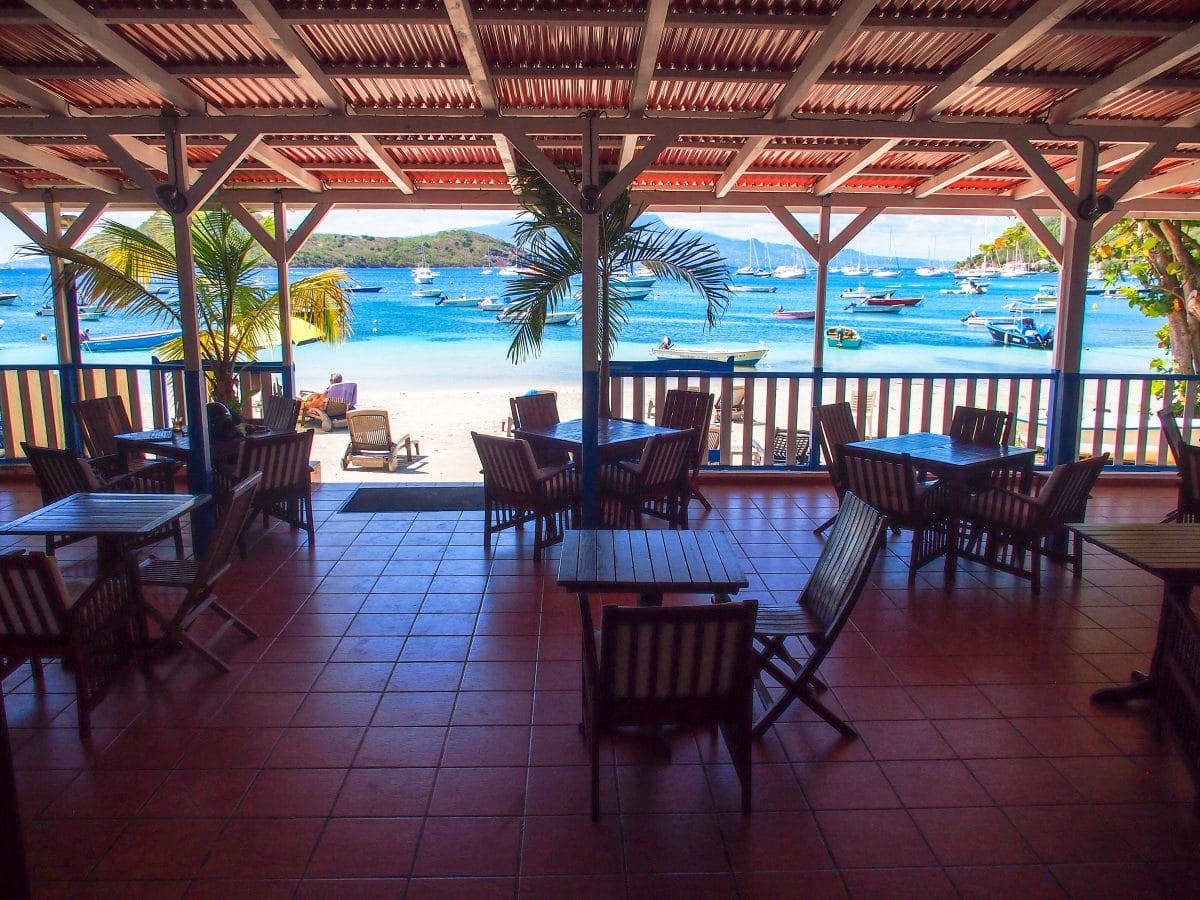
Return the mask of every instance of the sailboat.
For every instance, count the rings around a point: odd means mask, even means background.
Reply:
[[[901,274],[894,252],[894,241],[892,233],[889,228],[889,252],[892,264],[890,268],[886,266],[881,266],[874,268],[871,272],[872,277],[895,277]]]
[[[749,239],[749,263],[735,270],[734,274],[741,276],[752,276],[756,269],[755,238]]]
[[[775,268],[773,276],[779,279],[794,279],[807,277],[808,273],[807,267],[803,263],[799,248],[793,248],[793,256],[792,263],[787,265],[781,265]]]
[[[861,253],[859,253],[857,263],[841,267],[842,274],[851,277],[863,277],[871,274],[871,270],[864,265],[865,261]]]
[[[764,243],[762,246],[766,261],[764,266],[761,256],[759,265],[753,272],[754,277],[765,278],[772,277],[773,272],[768,245]]]

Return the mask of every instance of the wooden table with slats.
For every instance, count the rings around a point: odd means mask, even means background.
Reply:
[[[557,580],[560,585],[578,593],[637,593],[640,605],[660,606],[666,593],[710,593],[723,600],[749,583],[725,532],[706,530],[568,530],[564,536]]]
[[[676,433],[677,429],[667,428],[633,420],[600,418],[597,424],[597,445],[601,459],[610,459],[638,453],[652,436]],[[548,426],[526,427],[514,429],[514,436],[528,441],[532,444],[563,450],[576,454],[582,450],[584,424],[582,419],[574,419]]]

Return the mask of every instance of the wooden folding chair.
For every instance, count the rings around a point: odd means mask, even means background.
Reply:
[[[832,529],[811,575],[795,605],[791,607],[760,606],[754,628],[759,679],[756,686],[766,711],[754,725],[754,734],[760,735],[773,725],[795,700],[799,700],[847,737],[857,736],[851,726],[827,708],[813,693],[819,666],[829,653],[853,611],[883,540],[886,518],[878,511],[852,493],[847,493],[835,518]],[[789,638],[803,639],[811,649],[803,663],[799,662],[786,644]],[[765,672],[783,689],[774,701],[761,677]]]
[[[252,513],[254,494],[263,480],[263,473],[255,472],[233,486],[227,499],[203,559],[167,560],[151,558],[143,562],[140,568],[140,580],[143,585],[179,588],[186,592],[171,614],[167,614],[151,604],[146,604],[146,613],[160,624],[165,639],[177,641],[197,653],[223,673],[229,672],[229,665],[211,650],[230,627],[236,628],[249,638],[258,638],[257,633],[216,599],[215,591],[218,581],[230,567],[229,559],[234,545],[241,536]],[[225,620],[203,645],[188,633],[194,622],[208,610]]]
[[[1182,462],[1184,454],[1183,448],[1186,443],[1173,412],[1168,406],[1158,410],[1157,416],[1160,422],[1161,432],[1176,463],[1180,476],[1184,475],[1184,466]],[[1167,514],[1161,521],[1167,523],[1180,520],[1181,506],[1177,504],[1176,508]],[[1190,493],[1185,485],[1180,486],[1180,498],[1181,504],[1186,493]]]
[[[1007,443],[1009,429],[1011,422],[1009,414],[1005,411],[967,406],[956,406],[948,433],[949,436],[984,444],[999,445]]]
[[[861,440],[850,403],[844,401],[839,403],[823,404],[813,410],[814,426],[819,437],[822,457],[825,462],[832,484],[840,502],[846,491],[846,487],[839,461],[840,449],[843,445]],[[835,521],[836,515],[823,522],[814,529],[814,534],[823,534]]]
[[[695,429],[696,439],[695,453],[691,464],[688,481],[690,494],[689,499],[698,499],[706,510],[712,510],[712,505],[699,489],[697,481],[699,471],[707,456],[707,442],[714,409],[714,396],[710,393],[688,390],[671,389],[667,392],[664,400],[661,417],[657,424],[661,427],[680,429]]]
[[[315,543],[310,471],[309,465],[314,431],[307,429],[302,431],[248,438],[240,444],[238,459],[232,468],[214,470],[214,493],[222,509],[229,501],[234,485],[256,472],[262,472],[263,479],[253,498],[252,506],[255,512],[261,512],[265,529],[270,515],[289,524],[293,530],[302,528],[307,532],[310,544]]]
[[[628,528],[641,528],[646,514],[667,520],[673,528],[687,529],[688,525],[688,507],[690,500],[690,473],[697,441],[696,435],[691,429],[672,433],[655,435],[648,440],[639,461],[635,462],[625,460],[602,466],[600,474],[601,513],[605,522],[615,527]]]
[[[741,784],[743,813],[751,810],[751,749],[754,664],[752,638],[757,603],[753,600],[712,605],[661,608],[604,606],[599,634],[594,631],[588,598],[581,594],[579,598],[583,645],[583,729],[591,767],[591,809],[593,820],[599,816],[599,745],[601,735],[623,725],[719,726]]]
[[[106,396],[97,398],[81,400],[74,403],[72,408],[78,422],[90,463],[103,475],[110,477],[123,473],[128,465],[129,455],[122,452],[114,436],[134,431],[123,397],[117,396]]]

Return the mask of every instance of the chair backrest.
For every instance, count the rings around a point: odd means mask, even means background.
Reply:
[[[1183,436],[1173,412],[1168,406],[1159,410],[1157,414],[1160,423],[1162,434],[1165,439],[1172,454],[1177,463],[1181,460],[1181,454],[1180,449],[1185,443]]]
[[[673,389],[668,391],[665,397],[661,416],[657,424],[662,427],[682,429],[686,428],[695,429],[696,441],[693,467],[701,464],[707,447],[708,433],[713,414],[715,397],[710,393],[688,390]]]
[[[861,440],[851,406],[847,401],[817,406],[813,412],[814,422],[819,437],[822,455],[838,493],[844,492],[841,469],[839,464],[840,448],[845,444]]]
[[[248,438],[240,445],[237,469],[238,479],[243,479],[255,472],[262,472],[262,480],[259,489],[266,492],[308,483],[310,479],[309,462],[313,437],[312,429],[296,432]]]
[[[495,497],[503,501],[532,497],[535,491],[535,477],[538,466],[528,441],[472,432],[472,438],[482,465],[486,489]]]
[[[382,409],[349,410],[346,415],[347,426],[352,447],[356,451],[372,450],[385,451],[390,450],[392,445],[389,417],[387,411]]]
[[[861,592],[879,549],[882,545],[887,518],[855,494],[848,492],[843,498],[831,532],[798,602],[820,621],[824,628],[824,643],[832,642],[848,619]]]
[[[697,437],[693,429],[688,429],[668,434],[656,434],[648,440],[636,468],[639,491],[643,493],[653,493],[676,488],[686,488],[690,468],[695,457]]]
[[[557,394],[553,391],[544,391],[510,398],[510,408],[515,428],[544,427],[559,423],[560,419],[557,406]]]
[[[807,457],[811,439],[810,431],[798,430],[795,434],[794,442],[795,450],[792,463],[788,461],[787,452],[788,433],[786,429],[776,427],[772,435],[772,450],[774,464],[803,465]]]
[[[1059,526],[1065,523],[1084,521],[1088,497],[1102,470],[1109,460],[1109,454],[1105,454],[1058,465],[1052,472],[1038,493],[1036,500],[1044,518],[1050,524]]]
[[[956,406],[948,433],[952,437],[983,444],[1000,445],[1007,442],[1011,419],[1007,412],[998,410],[966,406]]]
[[[254,495],[263,480],[262,472],[254,472],[232,486],[228,500],[211,536],[204,558],[200,561],[193,584],[189,590],[189,598],[207,595],[228,568],[230,554],[242,533],[251,514]]]
[[[896,456],[858,447],[843,446],[840,452],[839,465],[842,471],[847,491],[856,495],[887,516],[900,522],[911,521],[918,516],[916,471],[911,459],[907,454]]]
[[[602,613],[598,666],[600,688],[616,719],[627,722],[680,721],[709,721],[723,717],[730,704],[749,703],[754,670],[752,639],[758,603],[750,601],[660,608],[605,606]],[[586,599],[581,599],[585,640],[594,640]]]
[[[89,464],[69,450],[39,447],[22,442],[23,451],[31,467],[40,490],[43,503],[48,504],[75,493],[97,491],[102,485]]]
[[[76,401],[72,407],[81,429],[87,453],[91,456],[106,456],[118,454],[119,448],[114,435],[133,431],[133,427],[123,399],[119,396],[106,396],[98,398]]]
[[[273,395],[266,398],[263,403],[263,424],[272,431],[284,432],[295,430],[298,421],[301,404],[299,399],[287,397],[280,395]]]
[[[347,410],[355,409],[357,398],[357,383],[349,382],[338,382],[329,386],[325,392],[326,396],[325,411],[330,418],[343,416]]]
[[[27,638],[61,636],[67,629],[67,590],[56,561],[51,557],[39,552],[0,554],[0,637]]]
[[[1177,509],[1178,521],[1193,522],[1200,520],[1200,447],[1182,442],[1178,448],[1177,465],[1181,479]]]
[[[741,419],[744,415],[745,398],[746,388],[744,385],[736,385],[731,390],[731,398],[730,407],[732,411],[731,416],[731,420],[736,421]],[[722,398],[716,397],[714,408],[716,415],[716,419],[720,421],[723,414],[723,409]]]

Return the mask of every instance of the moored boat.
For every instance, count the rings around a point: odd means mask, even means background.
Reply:
[[[17,293],[4,292],[0,292],[0,306],[12,306],[18,298]]]
[[[765,285],[733,285],[728,289],[734,293],[775,293],[778,289],[777,287]]]
[[[642,287],[637,287],[621,285],[615,285],[616,291],[621,297],[628,301],[636,301],[645,300],[652,292],[652,288],[648,286]]]
[[[110,352],[134,350],[153,349],[169,341],[180,337],[183,333],[178,329],[174,329],[95,338],[89,336],[81,342],[81,348],[93,352]]]
[[[529,310],[522,308],[511,308],[501,311],[496,317],[497,321],[508,324],[523,324],[529,320]],[[563,325],[572,323],[580,314],[576,311],[559,311],[547,312],[545,316],[544,325]]]
[[[965,281],[958,282],[956,287],[952,289],[941,288],[939,292],[943,294],[964,295],[979,295],[987,292],[989,286],[969,279]]]
[[[843,290],[840,295],[843,299],[864,300],[862,299],[888,297],[895,293],[898,288],[897,286],[889,286],[873,289],[869,289],[862,285],[860,285],[855,288]]]
[[[1010,312],[1015,316],[1034,314],[1056,313],[1058,308],[1056,301],[1039,300],[1029,301],[1016,300],[1004,305],[1004,309]]]
[[[382,286],[351,286],[346,290],[356,293],[377,293],[382,290]]]
[[[433,305],[445,307],[477,307],[483,301],[490,298],[477,296],[475,297],[469,297],[464,294],[456,298],[451,298],[444,294]]]
[[[722,362],[731,362],[735,365],[750,366],[756,365],[768,352],[768,348],[763,347],[751,348],[725,348],[679,347],[673,345],[668,347],[660,347],[651,348],[650,353],[661,359],[680,359],[703,360]]]
[[[858,302],[863,305],[875,307],[877,306],[888,307],[914,307],[920,305],[924,299],[923,295],[908,297],[895,297],[891,295],[882,297],[868,297]]]
[[[772,314],[774,318],[784,320],[791,320],[806,321],[815,319],[816,314],[816,310],[786,310],[781,307]]]
[[[411,296],[419,298],[432,298],[441,297],[444,293],[442,289],[438,288],[419,288],[411,291]]]
[[[857,330],[848,326],[837,325],[827,328],[825,332],[826,342],[829,347],[841,349],[857,349],[861,347],[862,337]]]
[[[1052,349],[1054,340],[1054,326],[1046,326],[1039,328],[1034,319],[1026,316],[1006,321],[990,321],[986,326],[992,338],[996,343],[1038,349]]]
[[[637,264],[632,269],[614,274],[611,279],[612,283],[623,289],[642,288],[651,288],[658,278],[645,264]]]
[[[513,302],[503,298],[491,297],[485,297],[478,305],[479,309],[485,311],[500,311],[506,309]]]
[[[905,306],[900,305],[868,305],[864,302],[859,302],[855,301],[846,305],[845,310],[856,313],[895,314],[900,312]]]

